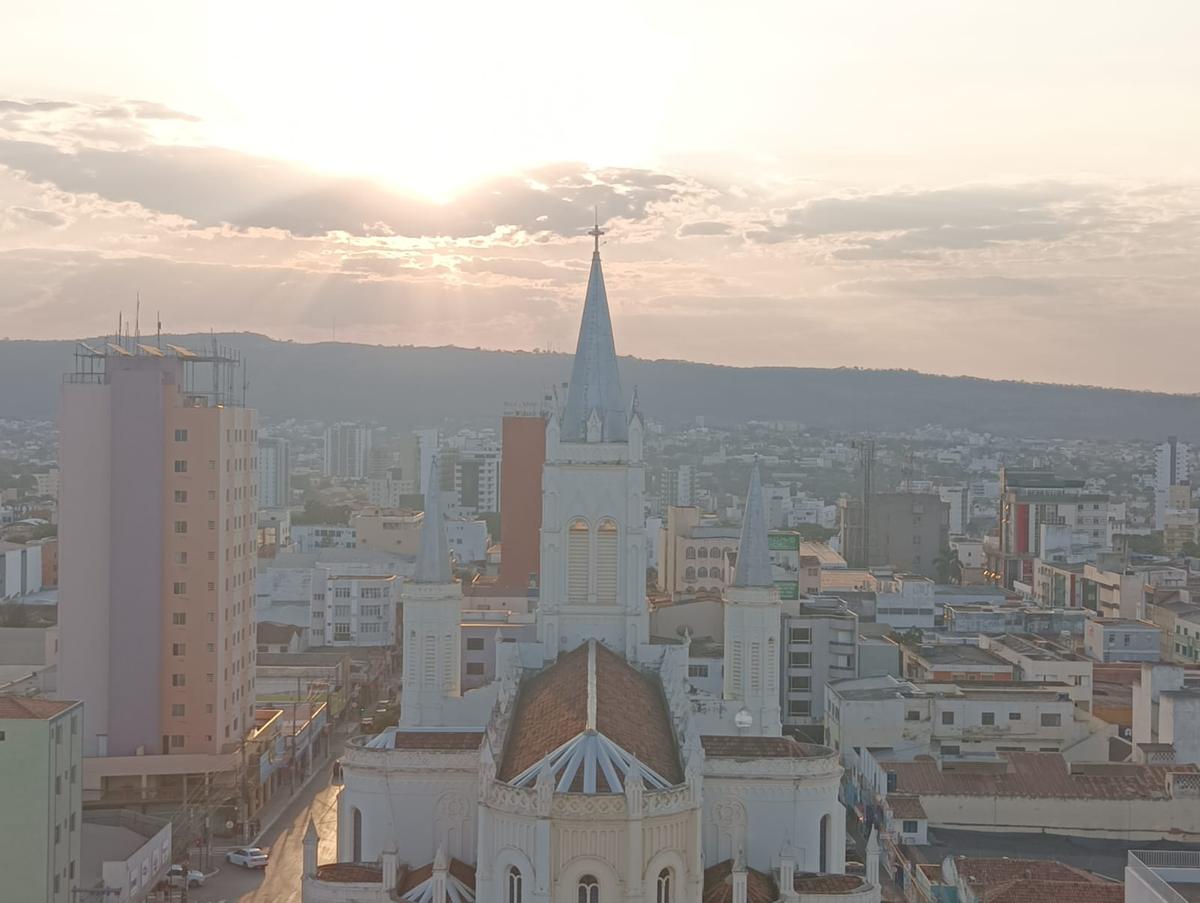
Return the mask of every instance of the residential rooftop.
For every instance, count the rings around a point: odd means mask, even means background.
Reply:
[[[0,697],[0,720],[50,720],[80,703],[73,701],[61,701],[30,697],[7,695]]]

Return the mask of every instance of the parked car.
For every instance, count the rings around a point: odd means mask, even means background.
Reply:
[[[255,847],[249,848],[239,848],[231,850],[225,855],[228,862],[250,869],[267,867],[269,857],[267,851]]]
[[[168,869],[166,877],[169,884],[176,887],[182,887],[184,883],[185,868],[181,865],[175,864]],[[195,888],[203,885],[206,877],[203,872],[189,869],[186,872],[186,883],[189,888]]]

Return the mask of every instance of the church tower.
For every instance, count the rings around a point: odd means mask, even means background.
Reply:
[[[540,538],[541,563],[538,629],[547,660],[594,638],[631,661],[636,660],[638,644],[648,642],[648,618],[645,594],[646,550],[644,502],[643,422],[635,407],[626,408],[620,384],[614,340],[599,251],[599,225],[590,232],[595,243],[576,351],[564,405],[552,415],[547,427],[546,460],[543,470],[543,514]]]
[[[747,734],[765,736],[780,736],[782,731],[780,705],[780,643],[782,612],[778,591],[774,584],[768,548],[768,532],[759,468],[755,462],[750,480],[734,576],[726,590],[724,615],[725,631],[724,698],[741,706],[739,722],[750,716],[748,724],[738,723],[739,730]]]
[[[420,551],[413,577],[406,585],[403,597],[403,626],[404,678],[402,687],[400,727],[444,725],[444,699],[461,695],[460,669],[461,650],[460,631],[462,595],[461,586],[454,581],[451,570],[449,549],[445,531],[439,481],[435,477],[426,490]],[[437,473],[436,457],[432,465],[433,474]]]

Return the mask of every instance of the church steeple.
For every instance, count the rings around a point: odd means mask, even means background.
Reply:
[[[734,576],[731,586],[746,588],[757,587],[770,587],[774,585],[768,547],[768,533],[759,468],[756,460],[751,473]]]
[[[448,584],[452,582],[449,554],[440,495],[440,481],[438,471],[438,461],[435,456],[430,467],[431,478],[424,494],[424,516],[422,525],[421,546],[412,582],[422,584]]]
[[[597,224],[589,233],[595,239],[595,243],[578,340],[562,421],[562,442],[588,442],[588,421],[594,411],[599,415],[601,427],[600,442],[625,442],[628,438],[628,412],[624,404],[619,379],[612,327],[599,253],[599,238],[605,233]]]

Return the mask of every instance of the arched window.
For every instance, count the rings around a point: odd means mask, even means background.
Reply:
[[[568,569],[567,582],[567,604],[586,604],[588,596],[590,547],[589,546],[590,532],[586,521],[577,518],[570,524],[568,534],[567,565]]]
[[[819,868],[820,872],[825,873],[829,871],[830,849],[830,835],[832,828],[829,814],[826,814],[821,817],[819,824]]]
[[[656,903],[673,903],[671,876],[671,870],[665,867],[659,874],[657,878],[656,893]]]
[[[606,519],[600,522],[597,537],[597,570],[596,579],[598,604],[615,605],[617,601],[618,567],[618,530],[616,522],[610,519]]]
[[[685,570],[685,580],[690,581],[695,580],[696,576],[696,569],[693,567],[687,567]]]
[[[696,548],[690,546],[686,548],[685,557],[687,559],[694,559],[697,557]]]
[[[362,862],[362,812],[356,807],[352,807],[352,861],[357,862]]]
[[[705,567],[700,567],[697,573],[699,578],[706,578],[708,575],[708,569]]]
[[[709,573],[710,577],[718,579],[722,579],[722,570],[718,567],[714,566],[709,568]]]
[[[707,558],[709,554],[707,547],[699,547],[696,555],[700,558]]]
[[[523,899],[522,894],[522,876],[520,870],[514,865],[509,867],[507,874],[507,895],[505,903],[522,903]]]
[[[578,903],[599,903],[599,883],[595,877],[591,875],[584,875],[579,879],[578,888]]]

